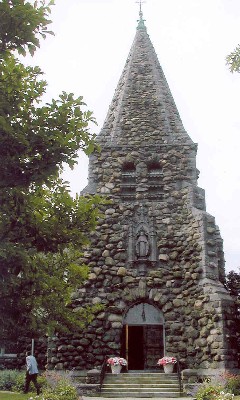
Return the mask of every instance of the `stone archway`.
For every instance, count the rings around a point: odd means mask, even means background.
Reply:
[[[156,364],[158,359],[164,355],[165,338],[164,319],[162,312],[154,306],[145,302],[136,304],[129,308],[124,317],[123,322],[123,340],[122,344],[123,350],[122,352],[128,361],[128,370],[139,370],[154,369],[158,366]]]

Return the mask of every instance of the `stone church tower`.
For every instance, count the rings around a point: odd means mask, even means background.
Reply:
[[[141,10],[136,35],[102,129],[97,139],[102,151],[90,156],[89,183],[82,194],[101,194],[109,201],[102,208],[102,214],[98,226],[91,239],[91,246],[86,250],[83,260],[89,267],[89,278],[73,297],[73,308],[100,303],[103,307],[81,335],[55,339],[52,358],[48,359],[55,368],[73,368],[86,370],[102,364],[106,355],[127,357],[129,370],[143,370],[156,368],[157,360],[164,355],[178,356],[183,368],[207,370],[230,369],[238,366],[234,360],[236,349],[234,333],[234,303],[223,285],[225,277],[222,240],[214,218],[206,212],[204,190],[197,186],[198,171],[196,167],[197,146],[186,133],[173,98],[149,37]]]

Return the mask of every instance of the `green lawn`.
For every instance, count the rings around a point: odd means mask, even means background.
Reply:
[[[31,396],[31,394],[25,394],[9,392],[0,391],[0,399],[3,400],[28,400]],[[34,392],[34,396],[36,395]]]

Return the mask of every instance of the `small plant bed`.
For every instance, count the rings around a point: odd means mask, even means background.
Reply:
[[[196,385],[190,395],[197,400],[240,400],[240,374],[234,374],[227,372],[217,376],[206,378],[200,385]]]
[[[36,400],[80,400],[76,387],[73,382],[71,378],[71,374],[67,371],[59,373],[51,371],[47,371],[42,374],[38,377],[38,383],[41,389],[41,394],[37,396],[36,389],[32,386],[30,386],[30,390],[28,394],[23,393],[24,389],[25,373],[22,371],[7,370],[5,371],[0,371],[0,400],[30,400],[28,399]]]

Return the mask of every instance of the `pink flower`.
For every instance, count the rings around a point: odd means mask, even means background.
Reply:
[[[176,358],[174,357],[170,357],[166,356],[158,360],[157,364],[159,365],[174,364],[177,362]]]
[[[124,366],[127,365],[127,361],[123,358],[119,357],[112,357],[108,359],[107,362],[108,365],[120,365]]]

